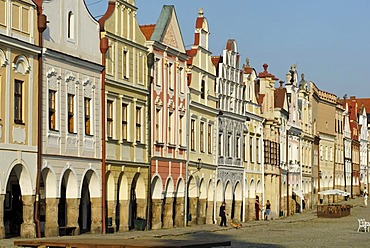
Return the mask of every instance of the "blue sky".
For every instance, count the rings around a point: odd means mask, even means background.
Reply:
[[[292,64],[297,64],[297,69],[299,74],[305,73],[305,79],[312,81],[322,90],[335,94],[341,98],[345,94],[359,98],[370,97],[370,77],[367,73],[370,69],[370,0],[364,0],[349,1],[343,0],[221,0],[135,0],[138,8],[137,18],[140,25],[156,23],[163,5],[168,4],[174,5],[176,10],[185,45],[190,47],[193,42],[194,36],[195,21],[199,7],[203,8],[204,14],[208,21],[211,34],[209,42],[209,47],[214,56],[220,55],[225,46],[228,39],[232,38],[236,40],[243,65],[245,58],[249,58],[251,66],[259,72],[263,70],[262,63],[269,63],[268,70],[281,80],[285,80],[286,75]],[[108,0],[85,0],[92,14],[99,19],[106,9]]]

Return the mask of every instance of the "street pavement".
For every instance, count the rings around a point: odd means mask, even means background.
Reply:
[[[274,220],[264,221],[254,221],[242,223],[242,228],[236,229],[230,226],[226,227],[221,227],[215,224],[211,224],[158,230],[144,231],[133,231],[102,235],[85,234],[77,236],[58,237],[66,240],[86,238],[91,239],[134,239],[139,242],[143,239],[193,240],[212,241],[231,241],[231,247],[353,247],[370,247],[370,232],[357,232],[358,224],[357,218],[364,218],[370,221],[370,208],[364,207],[362,196],[357,198],[348,200],[346,203],[353,205],[350,216],[339,218],[318,218],[316,215],[316,209],[312,210],[307,210],[303,213],[290,216]],[[0,240],[0,247],[13,247],[14,240],[19,240],[19,237],[14,239],[6,239]]]

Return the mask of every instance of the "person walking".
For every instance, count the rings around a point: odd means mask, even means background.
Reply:
[[[364,204],[366,208],[368,204],[368,194],[366,191],[364,194]]]
[[[226,214],[227,216],[226,208],[226,204],[227,203],[223,202],[220,207],[219,214],[219,215],[221,218],[220,226],[222,227],[223,226],[227,227],[226,220]]]
[[[263,219],[268,220],[268,217],[270,213],[271,209],[271,205],[269,200],[268,199],[265,205],[265,218]]]

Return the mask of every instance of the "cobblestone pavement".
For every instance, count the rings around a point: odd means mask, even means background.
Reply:
[[[235,229],[231,227],[220,227],[217,225],[206,225],[147,231],[132,231],[128,232],[103,235],[98,235],[84,234],[80,236],[66,237],[60,237],[60,239],[77,239],[83,237],[85,238],[98,239],[102,238],[107,239],[111,238],[134,239],[151,239],[155,238],[162,239],[193,240],[216,241],[214,240],[227,241],[231,241],[231,247],[353,247],[368,247],[370,240],[370,232],[357,232],[358,224],[357,218],[364,218],[370,221],[370,208],[364,208],[362,197],[347,201],[354,206],[351,210],[351,215],[346,217],[329,219],[330,218],[317,218],[315,210],[308,210],[304,213],[295,215],[280,219],[268,221],[255,221],[244,223],[242,229]],[[0,241],[0,247],[14,247],[13,243],[15,239],[5,239]]]

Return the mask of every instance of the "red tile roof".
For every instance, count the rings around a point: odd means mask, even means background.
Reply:
[[[187,61],[187,65],[192,65],[193,59],[193,58],[196,54],[197,53],[197,49],[189,49],[191,50],[187,50],[186,52],[189,57],[189,59]]]
[[[148,25],[140,25],[140,28],[147,40],[150,40],[153,32],[154,32],[155,26],[155,24],[150,24]]]

